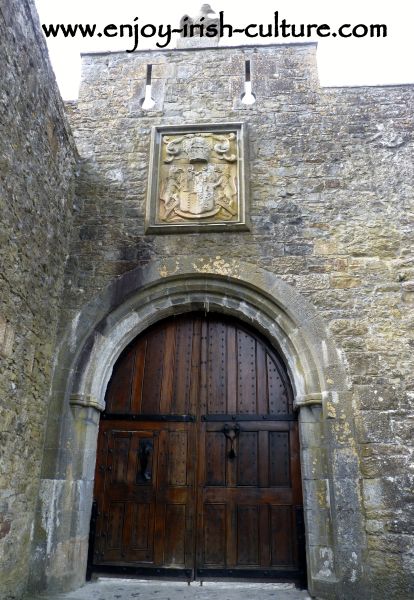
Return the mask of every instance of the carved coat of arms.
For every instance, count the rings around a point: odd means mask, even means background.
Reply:
[[[161,135],[158,139],[158,167],[156,171],[157,177],[152,190],[152,225],[158,226],[189,225],[196,228],[200,225],[240,224],[243,220],[243,183],[240,176],[240,151],[241,139],[238,131],[225,130],[219,126],[217,131],[187,131]],[[154,187],[157,193],[154,199]]]

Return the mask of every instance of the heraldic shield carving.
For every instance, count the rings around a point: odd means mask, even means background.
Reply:
[[[231,229],[247,229],[245,200],[246,190],[244,130],[241,123],[228,124],[172,127],[154,127],[152,141],[150,182],[147,206],[147,232],[171,232],[186,229],[193,231]]]

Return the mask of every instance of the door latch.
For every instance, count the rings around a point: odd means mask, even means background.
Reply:
[[[230,441],[230,449],[228,453],[228,458],[233,459],[237,456],[234,448],[234,443],[236,439],[240,433],[240,427],[238,424],[232,425],[225,424],[222,431],[227,439]]]
[[[140,462],[141,470],[141,476],[144,481],[150,481],[152,477],[152,462],[153,442],[149,440],[141,440],[138,453]]]

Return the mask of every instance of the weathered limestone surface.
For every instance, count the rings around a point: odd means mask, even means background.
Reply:
[[[10,0],[0,3],[0,324],[0,599],[19,598],[26,586],[29,564],[29,555],[39,483],[57,323],[61,300],[64,266],[68,249],[74,188],[73,173],[76,151],[67,126],[63,108],[31,1]]]
[[[318,543],[311,547],[309,559],[321,582],[335,574],[341,581],[335,597],[353,598],[352,582],[359,578],[355,597],[408,599],[412,593],[413,547],[412,462],[413,334],[413,292],[414,267],[412,251],[413,210],[413,90],[411,86],[347,89],[319,89],[313,45],[195,50],[89,55],[83,58],[83,82],[79,102],[67,107],[83,162],[79,191],[83,203],[75,227],[68,269],[62,327],[71,322],[84,304],[99,295],[115,277],[158,260],[183,259],[209,271],[212,262],[231,277],[231,264],[251,263],[278,276],[311,302],[327,325],[348,375],[349,407],[339,404],[334,394],[324,402],[325,421],[320,432],[334,458],[331,469],[334,492],[344,500],[334,515],[336,533],[332,533],[327,516],[332,513],[329,488],[319,472],[326,459],[325,451],[304,449],[305,505],[310,511],[309,519],[319,524]],[[251,232],[143,235],[151,126],[172,124],[246,121],[249,135]],[[352,549],[354,497],[362,503],[365,547],[354,554],[355,564],[332,564],[331,538],[340,535]],[[240,101],[244,88],[244,61],[251,60],[253,91],[258,101],[249,107]],[[153,110],[145,111],[141,108],[148,62],[153,65]],[[310,414],[301,423],[308,436],[317,436],[317,425]]]

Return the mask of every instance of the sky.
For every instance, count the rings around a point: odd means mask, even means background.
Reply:
[[[279,18],[295,24],[326,23],[334,28],[345,23],[356,24],[386,24],[388,34],[386,38],[328,39],[314,38],[318,43],[317,61],[321,86],[348,86],[414,83],[414,0],[347,0],[340,2],[333,0],[256,0],[244,3],[236,0],[211,0],[210,4],[216,12],[224,10],[225,21],[236,27],[242,27],[252,23],[272,24],[274,12],[279,11]],[[139,25],[147,24],[178,26],[180,18],[185,14],[192,16],[198,13],[203,0],[149,0],[145,2],[133,0],[35,0],[41,23],[48,24],[96,24],[100,27],[110,24],[132,24],[137,16]],[[47,40],[52,63],[63,98],[68,101],[77,98],[81,74],[81,52],[109,51],[123,51],[130,46],[130,40],[115,38],[71,39],[62,37]],[[257,44],[258,40],[250,40],[241,35],[221,40],[221,45],[244,44]],[[155,47],[156,38],[140,44],[138,49]],[[311,41],[306,38],[292,41]],[[175,47],[173,42],[168,49]],[[262,42],[276,41],[267,39]]]

